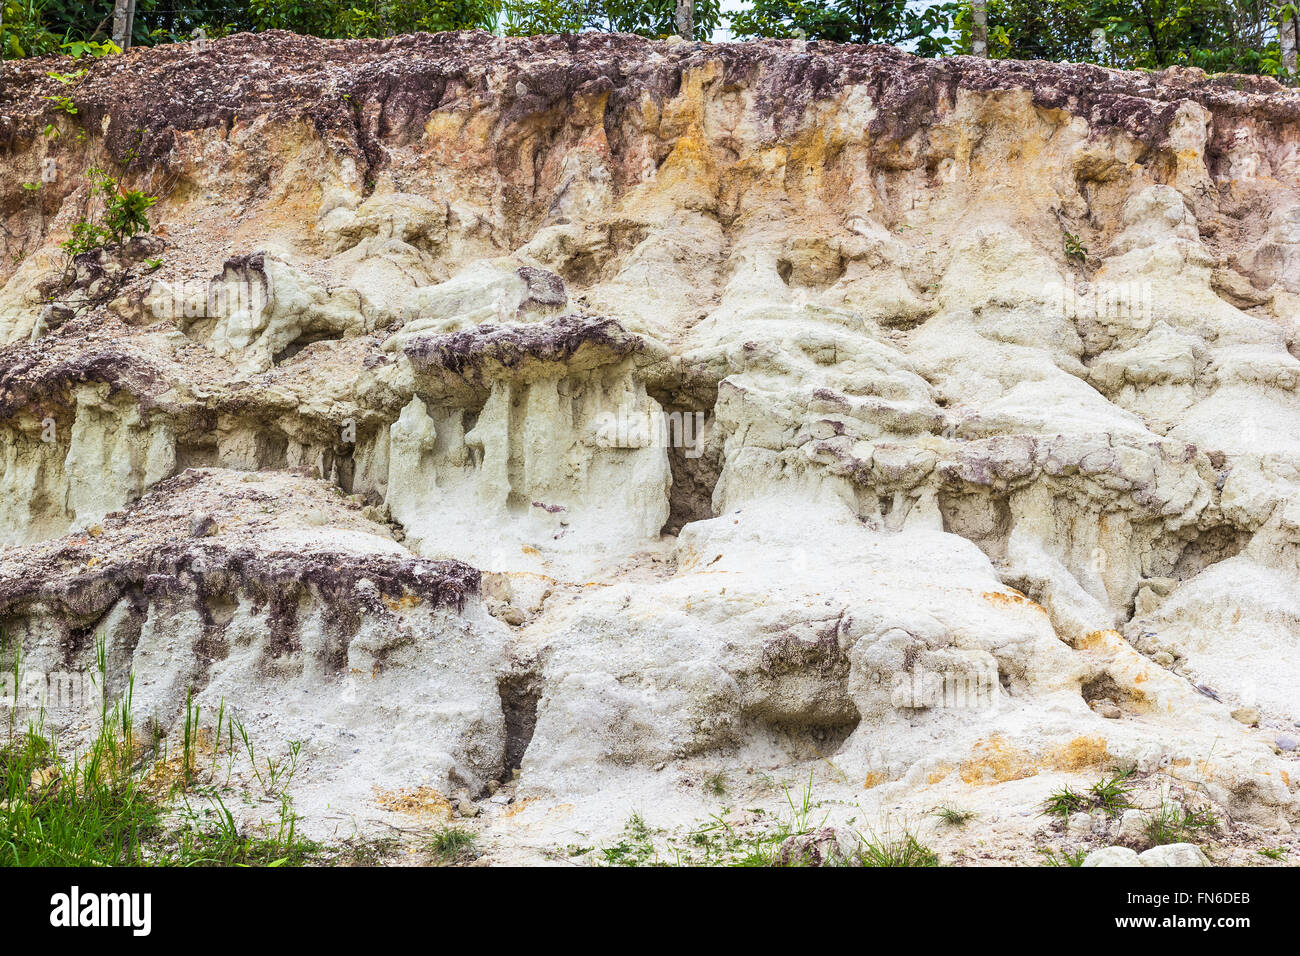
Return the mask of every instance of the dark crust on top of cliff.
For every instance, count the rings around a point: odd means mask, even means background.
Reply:
[[[141,166],[166,159],[177,131],[208,129],[225,133],[260,116],[308,119],[324,139],[377,167],[385,162],[384,142],[419,137],[430,112],[493,105],[507,125],[555,111],[573,111],[575,101],[605,102],[607,126],[644,95],[663,102],[678,92],[684,71],[717,62],[727,86],[751,86],[775,141],[802,122],[810,105],[854,84],[868,89],[877,110],[868,132],[878,144],[900,143],[932,121],[937,108],[961,91],[1029,90],[1036,105],[1084,117],[1097,132],[1120,128],[1150,146],[1158,145],[1180,101],[1195,100],[1219,116],[1250,115],[1258,125],[1300,123],[1300,94],[1263,77],[1223,75],[1208,78],[1198,70],[1174,68],[1157,73],[1118,71],[1090,65],[971,58],[923,59],[888,46],[819,44],[802,51],[788,41],[715,44],[654,42],[628,35],[604,34],[501,39],[482,32],[407,35],[383,40],[328,41],[277,31],[238,35],[210,43],[203,53],[183,44],[133,49],[123,56],[81,62],[90,72],[74,93],[81,123],[95,132],[108,117],[107,148],[120,161],[132,155]],[[6,63],[0,99],[0,149],[17,138],[31,140],[53,113],[47,97],[70,90],[45,74],[71,68],[68,58],[47,57]]]
[[[467,598],[479,592],[480,571],[459,561],[427,559],[400,554],[320,550],[282,550],[261,546],[261,531],[249,526],[260,505],[282,500],[228,471],[191,469],[161,482],[124,511],[106,516],[95,533],[76,533],[36,545],[6,549],[0,559],[0,616],[20,614],[37,602],[54,606],[63,614],[78,619],[96,619],[125,594],[148,597],[197,590],[204,593],[249,593],[258,604],[281,604],[283,596],[311,588],[335,602],[382,614],[382,597],[414,595],[436,607],[463,610]],[[266,480],[295,483],[308,496],[300,504],[335,520],[336,527],[346,525],[351,513],[313,480],[276,473]],[[192,522],[199,513],[230,522],[217,537],[194,537]]]
[[[159,369],[145,358],[126,349],[109,344],[93,345],[75,333],[86,324],[79,321],[75,327],[65,326],[61,335],[34,343],[15,344],[0,349],[0,421],[27,409],[48,407],[52,404],[63,404],[67,391],[78,384],[103,383],[108,385],[110,396],[122,393],[132,396],[144,407],[151,407],[155,398],[169,387]]]
[[[468,379],[478,379],[488,367],[516,369],[528,360],[563,364],[568,368],[581,349],[589,349],[590,361],[577,363],[583,368],[609,363],[645,349],[646,343],[642,338],[628,331],[615,319],[568,315],[538,323],[510,326],[484,325],[445,335],[415,337],[406,344],[404,351],[415,367],[423,371],[440,369]]]
[[[198,590],[207,593],[252,593],[258,604],[274,604],[283,596],[311,588],[337,603],[344,602],[374,613],[383,611],[377,601],[369,601],[361,582],[368,581],[375,586],[373,597],[414,595],[436,607],[463,611],[466,600],[480,590],[480,571],[459,561],[335,553],[261,552],[249,547],[230,549],[217,545],[177,542],[89,569],[59,573],[78,557],[79,549],[71,544],[54,552],[38,567],[27,567],[21,575],[0,577],[0,615],[11,615],[36,602],[54,606],[73,618],[98,618],[129,590],[151,597]]]

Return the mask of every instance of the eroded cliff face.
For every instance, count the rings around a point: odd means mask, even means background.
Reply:
[[[1051,788],[1132,764],[1146,787],[1211,801],[1232,827],[1285,828],[1299,816],[1295,754],[1273,745],[1300,717],[1300,94],[1254,78],[1122,73],[1086,66],[916,59],[887,47],[661,44],[620,36],[507,40],[467,33],[338,44],[276,33],[147,50],[89,64],[72,117],[51,110],[56,60],[7,63],[1,96],[0,281],[0,623],[34,667],[89,668],[103,640],[117,689],[135,673],[137,712],[169,731],[191,686],[206,708],[222,700],[267,735],[303,741],[302,809],[335,807],[363,822],[385,817],[376,790],[510,795],[479,821],[501,854],[601,838],[638,809],[655,825],[676,826],[718,808],[784,802],[780,783],[813,777],[838,814],[865,819],[956,803],[978,807],[990,854],[1017,860],[1050,837],[1034,808]],[[85,212],[87,168],[116,164],[128,186],[161,195],[152,236],[73,263],[74,297],[56,244]],[[1258,728],[1229,716],[1244,705],[1260,711]]]

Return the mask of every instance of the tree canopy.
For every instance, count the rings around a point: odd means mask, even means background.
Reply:
[[[674,19],[676,0],[524,0],[504,0],[502,14],[502,25],[507,35],[531,35],[581,32],[587,30],[634,33],[650,36],[666,36],[674,33]],[[695,0],[694,37],[706,41],[723,20],[718,0]]]

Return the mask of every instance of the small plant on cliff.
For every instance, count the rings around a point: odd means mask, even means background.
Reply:
[[[1087,855],[1087,849],[1081,849],[1071,852],[1063,850],[1059,851],[1049,848],[1039,848],[1038,852],[1044,857],[1044,866],[1053,867],[1081,867]]]
[[[1154,846],[1194,841],[1199,834],[1219,828],[1220,821],[1210,808],[1189,809],[1174,801],[1167,801],[1162,796],[1160,805],[1152,813],[1145,827],[1145,836]]]
[[[465,829],[453,827],[447,827],[434,834],[429,843],[430,850],[443,862],[453,862],[472,849],[478,837],[472,832]]]
[[[936,867],[940,865],[938,855],[931,849],[923,844],[909,831],[896,836],[863,840],[858,852],[856,861],[852,861],[847,865],[860,865],[866,867]]]
[[[964,826],[977,816],[975,811],[959,809],[945,806],[937,809],[933,814],[942,820],[946,825],[959,827]]]
[[[1135,771],[1131,768],[1117,771],[1089,787],[1087,793],[1078,793],[1067,786],[1053,792],[1042,805],[1041,811],[1044,815],[1055,816],[1064,819],[1077,812],[1103,811],[1108,817],[1115,817],[1132,806],[1127,796],[1133,789],[1126,784]]]
[[[71,225],[69,237],[60,244],[65,256],[56,290],[49,292],[48,301],[61,304],[76,311],[113,299],[131,274],[119,265],[99,263],[89,275],[79,274],[77,257],[106,248],[121,247],[134,236],[150,231],[148,211],[157,201],[157,197],[123,187],[117,179],[99,167],[93,167],[86,173],[91,185],[87,214]]]
[[[78,109],[74,101],[70,96],[62,95],[45,96],[45,98],[54,104],[53,108],[57,111],[60,111],[73,116],[77,115]]]
[[[157,196],[149,196],[138,190],[126,190],[117,180],[100,167],[92,167],[86,174],[92,185],[92,201],[102,202],[103,208],[97,215],[92,214],[73,224],[70,238],[61,245],[70,257],[111,244],[119,245],[138,234],[151,231],[147,212],[157,201]]]
[[[1093,785],[1089,790],[1094,806],[1112,818],[1119,816],[1125,810],[1132,806],[1127,796],[1133,789],[1125,784],[1133,774],[1134,770],[1130,768],[1117,772]]]
[[[1066,257],[1081,262],[1086,262],[1088,251],[1087,247],[1083,245],[1078,235],[1072,233],[1066,232],[1064,236],[1063,246]]]
[[[1049,795],[1042,805],[1042,814],[1059,817],[1063,819],[1068,818],[1071,814],[1085,810],[1089,805],[1088,798],[1084,795],[1076,792],[1065,786]]]

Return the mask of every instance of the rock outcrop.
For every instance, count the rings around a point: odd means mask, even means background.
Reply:
[[[1300,815],[1296,755],[1272,744],[1300,715],[1300,96],[1265,79],[911,56],[890,48],[768,42],[712,45],[593,35],[505,40],[477,32],[338,43],[271,33],[142,50],[87,64],[72,117],[52,110],[54,59],[7,62],[0,100],[0,627],[33,669],[85,671],[104,647],[112,694],[134,677],[136,715],[173,734],[191,693],[208,710],[225,704],[266,736],[303,742],[303,815],[327,806],[366,818],[379,792],[422,787],[480,798],[505,783],[515,804],[485,819],[504,847],[544,847],[607,832],[640,807],[677,826],[712,806],[698,781],[713,773],[743,781],[747,801],[782,800],[781,783],[816,776],[821,794],[864,815],[965,800],[1000,838],[1056,784],[1119,766],[1199,794],[1233,823],[1286,830]],[[149,241],[65,263],[57,245],[91,202],[84,173],[98,164],[159,199]],[[1241,705],[1259,708],[1258,729],[1231,719]]]

